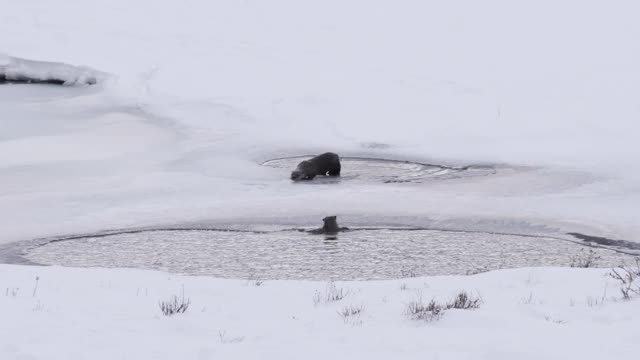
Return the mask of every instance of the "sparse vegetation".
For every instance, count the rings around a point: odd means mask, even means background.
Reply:
[[[44,305],[38,300],[37,304],[34,306],[33,311],[36,312],[43,311],[44,309]]]
[[[575,255],[571,257],[570,267],[583,268],[590,268],[596,266],[597,261],[601,260],[601,256],[597,255],[597,254],[593,249],[589,249],[587,253],[584,248],[580,250],[580,253]]]
[[[632,267],[622,266],[616,269],[616,268],[611,269],[609,276],[616,280],[620,281],[620,290],[623,296],[623,299],[628,300],[635,295],[640,295],[640,257],[635,258],[635,265]]]
[[[586,298],[586,302],[587,306],[591,308],[591,307],[602,306],[606,301],[605,297],[601,297],[601,298],[589,296]]]
[[[422,298],[420,296],[418,299],[407,304],[405,312],[411,319],[415,320],[419,320],[428,322],[435,321],[439,320],[443,314],[443,307],[439,304],[432,300],[426,305],[422,302]]]
[[[479,308],[482,302],[481,298],[471,296],[465,291],[461,291],[449,301],[443,304],[436,302],[433,298],[429,303],[424,304],[421,296],[416,300],[406,305],[405,314],[414,320],[420,320],[429,322],[439,320],[443,315],[446,310],[453,309],[461,309],[466,310]]]
[[[247,281],[247,285],[249,285],[259,287],[263,285],[264,285],[265,281],[259,278],[255,273],[256,272],[252,272],[249,276],[248,280]]]
[[[479,308],[482,300],[478,297],[474,297],[470,296],[467,292],[461,290],[447,305],[447,309],[474,309]]]
[[[520,302],[521,304],[532,305],[541,305],[545,304],[545,301],[535,296],[534,296],[533,292],[530,292],[528,296],[526,297],[521,298]]]
[[[355,317],[359,317],[362,313],[364,310],[364,306],[365,305],[362,304],[358,305],[349,305],[342,308],[338,313],[343,319],[345,323],[348,322]]]
[[[141,290],[143,290],[139,287],[138,287],[136,292],[136,296],[140,296],[141,294]],[[144,292],[144,296],[148,296],[148,288],[144,287],[146,288],[143,288]]]
[[[529,305],[535,303],[536,301],[534,297],[532,292],[530,292],[528,296],[526,298],[522,298],[521,301],[521,303]]]
[[[324,292],[316,290],[313,299],[314,305],[323,304],[339,301],[341,300],[349,294],[349,290],[345,290],[344,288],[338,288],[333,281],[328,282]]]
[[[19,292],[20,288],[16,287],[17,288],[6,288],[5,295],[6,296],[8,296],[17,297],[17,296]]]
[[[568,323],[564,320],[558,319],[556,319],[548,315],[546,317],[545,315],[545,320],[549,322],[551,322],[557,324],[565,324]]]
[[[171,300],[165,301],[160,301],[159,305],[162,312],[164,316],[170,316],[176,314],[184,313],[188,310],[190,303],[190,299],[185,299],[184,295],[180,298],[174,295]]]
[[[227,330],[222,330],[220,331],[219,332],[219,338],[221,343],[225,344],[242,342],[245,338],[241,336],[233,337],[228,337],[226,331]]]

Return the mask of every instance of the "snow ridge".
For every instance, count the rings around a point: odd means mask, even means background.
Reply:
[[[64,85],[92,85],[96,84],[105,78],[106,74],[100,72],[85,66],[75,66],[58,62],[38,61],[24,59],[9,56],[5,54],[0,54],[0,82],[13,82],[44,83]]]

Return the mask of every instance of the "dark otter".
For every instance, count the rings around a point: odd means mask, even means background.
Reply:
[[[328,217],[323,218],[324,226],[321,228],[309,231],[309,233],[316,234],[335,234],[341,231],[346,231],[350,229],[346,227],[339,227],[337,223],[336,216],[328,216]]]
[[[340,174],[341,168],[339,156],[335,153],[327,152],[312,158],[312,159],[300,162],[297,167],[291,174],[291,179],[295,181],[300,180],[312,180],[315,176],[320,175],[339,176]]]

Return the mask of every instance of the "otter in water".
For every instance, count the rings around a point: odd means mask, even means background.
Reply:
[[[316,234],[335,234],[339,232],[350,230],[346,227],[339,227],[337,223],[337,216],[328,216],[323,219],[324,224],[322,228],[317,229],[308,231],[309,233]]]
[[[316,156],[311,159],[300,162],[295,170],[291,174],[291,180],[297,181],[300,180],[312,180],[318,175],[339,176],[340,174],[341,168],[339,156],[334,153],[329,152]]]

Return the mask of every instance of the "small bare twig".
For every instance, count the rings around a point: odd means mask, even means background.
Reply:
[[[244,337],[227,337],[226,334],[226,330],[220,330],[219,333],[219,338],[221,343],[225,344],[242,342],[244,339]]]
[[[39,276],[36,276],[35,280],[35,284],[34,288],[32,297],[33,296],[34,297],[36,296],[37,288],[38,288]]]

